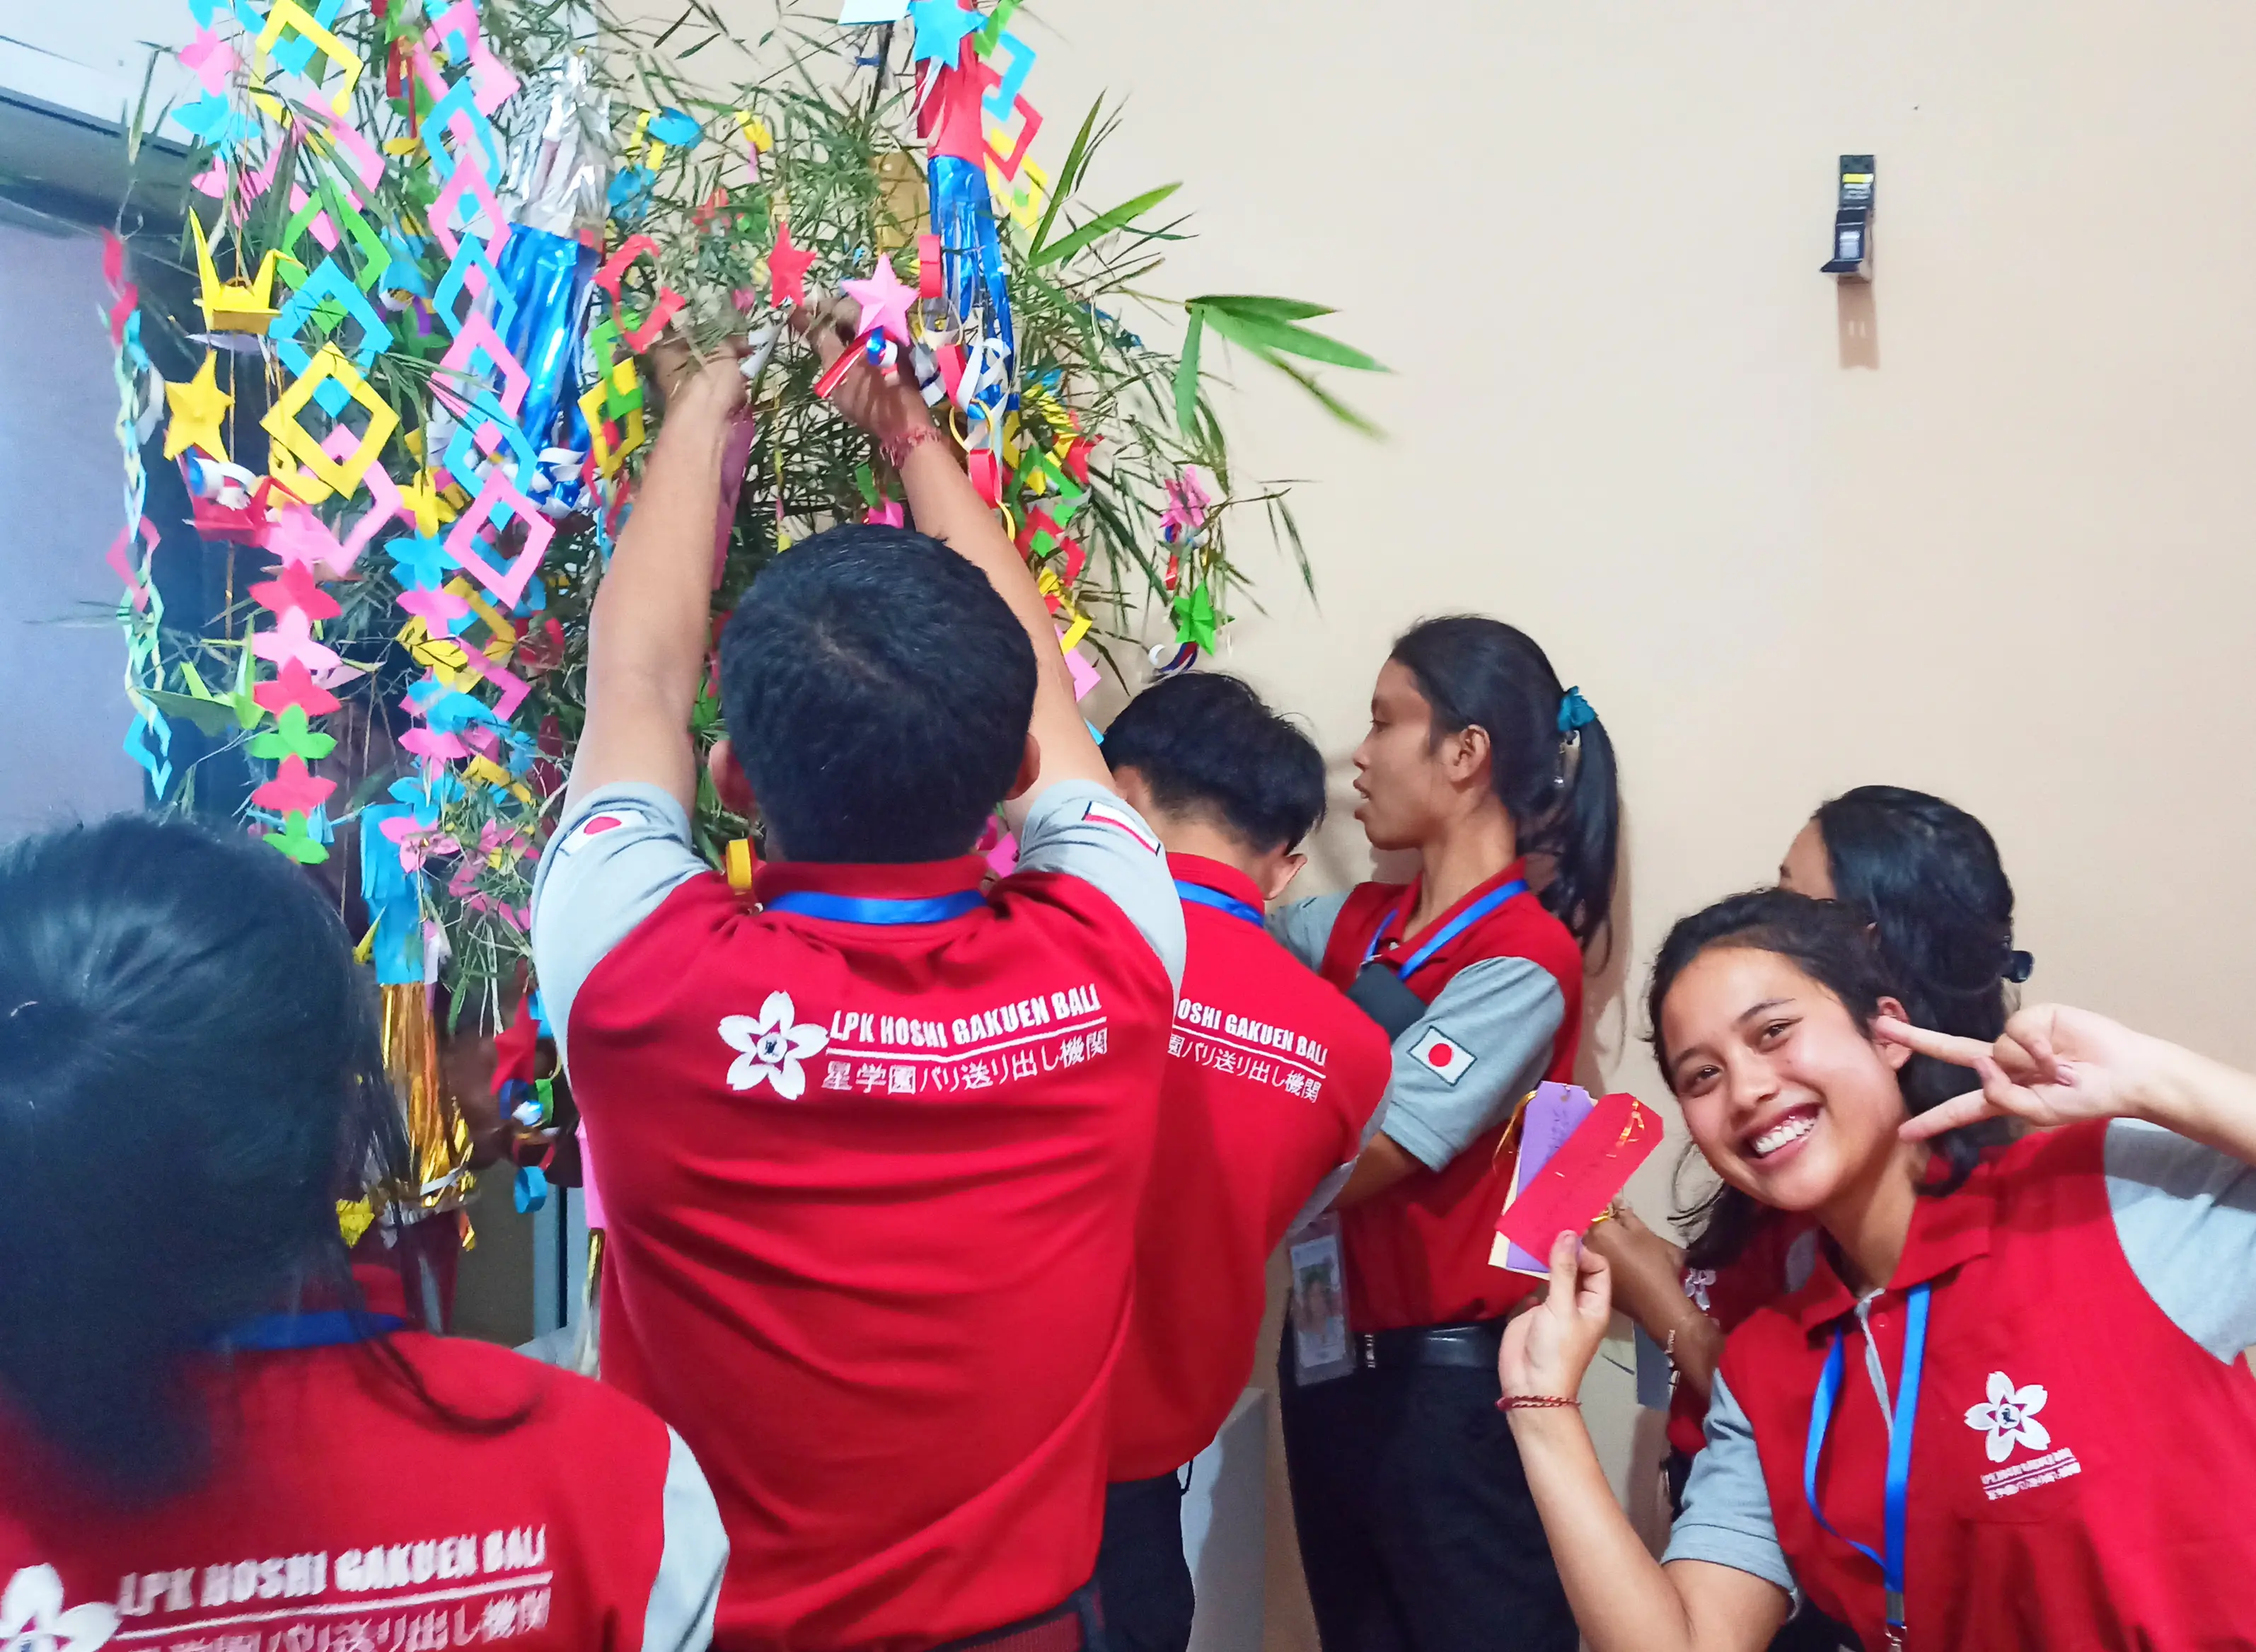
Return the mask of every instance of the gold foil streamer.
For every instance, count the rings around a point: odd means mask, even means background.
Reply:
[[[469,1132],[457,1105],[445,1092],[441,1073],[437,1033],[427,988],[419,983],[381,985],[382,1040],[386,1070],[405,1105],[412,1175],[410,1185],[391,1191],[398,1218],[409,1220],[458,1209],[476,1181],[468,1169],[470,1149]],[[463,1249],[473,1248],[475,1237],[464,1223]]]

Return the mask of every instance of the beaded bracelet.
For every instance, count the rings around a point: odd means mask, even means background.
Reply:
[[[1579,1408],[1579,1400],[1575,1398],[1552,1395],[1513,1395],[1502,1398],[1495,1403],[1500,1413],[1526,1408]]]

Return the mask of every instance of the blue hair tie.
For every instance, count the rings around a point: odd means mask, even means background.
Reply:
[[[1571,738],[1582,728],[1596,722],[1597,716],[1582,695],[1579,687],[1569,687],[1564,692],[1557,717],[1557,731],[1562,738]]]

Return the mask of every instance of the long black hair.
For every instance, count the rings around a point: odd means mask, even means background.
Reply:
[[[1490,739],[1491,787],[1512,816],[1522,851],[1547,857],[1554,868],[1540,898],[1586,950],[1609,921],[1616,873],[1620,825],[1616,759],[1609,734],[1576,689],[1565,688],[1540,646],[1518,628],[1483,616],[1453,616],[1424,620],[1398,638],[1390,656],[1410,672],[1431,708],[1435,738],[1477,725]]]
[[[403,1174],[409,1161],[401,1113],[383,1068],[377,999],[337,917],[312,883],[272,850],[176,818],[128,815],[20,841],[0,851],[0,1390],[27,1423],[109,1494],[143,1500],[195,1484],[208,1467],[210,1432],[190,1377],[196,1359],[229,1324],[307,1297],[356,1308],[335,1204]]]
[[[1662,1014],[1667,995],[1684,970],[1705,952],[1718,947],[1747,948],[1783,957],[1833,995],[1861,1026],[1869,1027],[1885,996],[1909,1004],[1902,970],[1879,946],[1865,912],[1844,902],[1820,900],[1779,888],[1733,895],[1673,925],[1657,956],[1646,1001],[1651,1044],[1664,1078],[1672,1078],[1671,1055],[1665,1044]],[[1727,1184],[1679,1218],[1698,1229],[1685,1254],[1688,1267],[1714,1268],[1733,1260],[1771,1211],[1750,1196]],[[1956,1190],[1974,1168],[1984,1143],[1978,1128],[1947,1132],[1931,1144],[1946,1174],[1922,1185],[1922,1191],[1940,1194]],[[1970,1087],[1963,1074],[1935,1062],[1930,1073],[1915,1072],[1908,1063],[1898,1077],[1908,1113],[1921,1113]]]
[[[1993,1041],[2013,1008],[2011,985],[2027,979],[2034,960],[2013,947],[2013,893],[1991,834],[1978,819],[1942,799],[1908,788],[1866,785],[1822,804],[1814,816],[1828,856],[1837,898],[1865,914],[1914,1023],[1952,1034]],[[1907,1084],[1938,1065],[1931,1057],[1914,1056]],[[1963,1090],[1964,1074],[1945,1068],[1939,1077]]]

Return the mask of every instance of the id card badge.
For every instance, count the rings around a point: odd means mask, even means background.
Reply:
[[[1291,1282],[1287,1326],[1294,1339],[1295,1385],[1310,1386],[1346,1375],[1355,1368],[1348,1326],[1348,1308],[1340,1219],[1336,1213],[1329,1213],[1288,1237],[1287,1250]]]

